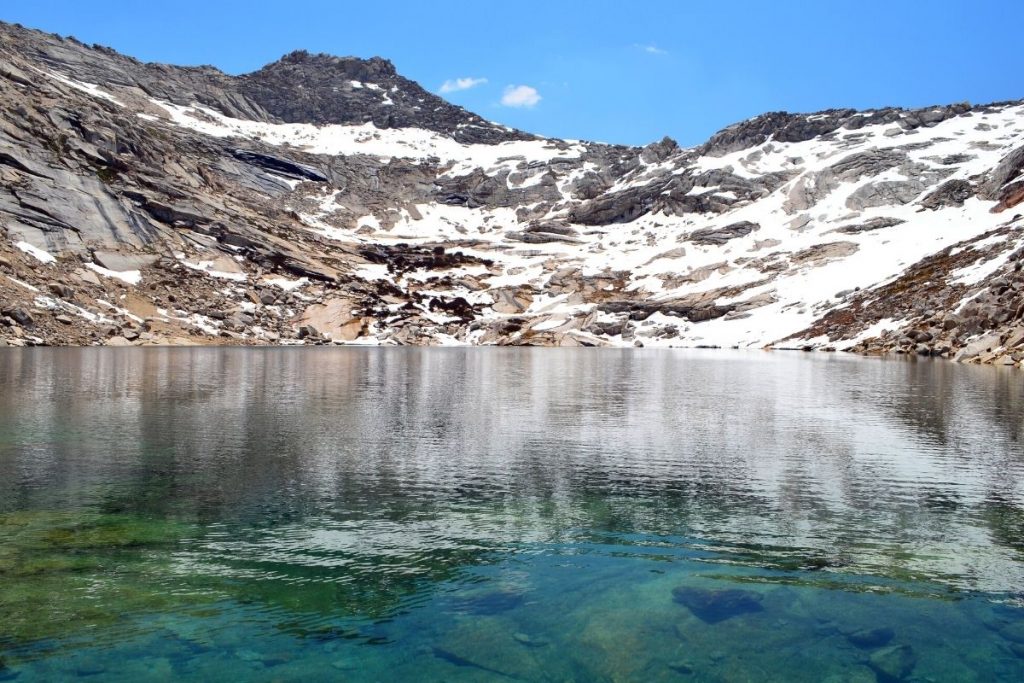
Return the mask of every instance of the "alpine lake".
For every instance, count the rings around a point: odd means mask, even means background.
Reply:
[[[1024,681],[1024,378],[1018,370],[923,360],[883,360],[828,354],[664,350],[323,348],[311,349],[6,349],[0,350],[0,681],[726,681]]]

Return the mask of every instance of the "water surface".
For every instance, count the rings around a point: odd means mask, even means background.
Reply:
[[[1015,370],[821,355],[637,350],[477,349],[5,349],[0,355],[0,680],[302,680],[761,681],[1022,680],[1024,674],[1024,377]]]

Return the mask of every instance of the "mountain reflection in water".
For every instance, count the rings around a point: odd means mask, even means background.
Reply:
[[[93,623],[112,627],[125,614],[182,614],[203,605],[222,615],[224,600],[289,636],[387,644],[398,638],[375,622],[339,624],[337,618],[392,620],[430,603],[460,619],[506,619],[530,609],[529,586],[543,557],[639,558],[649,575],[681,560],[737,581],[927,595],[988,594],[1005,601],[1024,591],[1024,385],[1018,371],[926,361],[885,361],[826,355],[641,350],[395,349],[121,349],[5,350],[0,361],[0,620],[14,624],[7,641],[30,662]],[[772,601],[726,589],[730,610],[710,604],[700,587],[675,590],[711,625],[726,617],[758,619]],[[424,645],[423,656],[471,663],[466,671],[504,671],[442,645]],[[520,632],[519,644],[537,657],[545,649]],[[95,597],[88,605],[73,596],[88,584]],[[57,606],[52,591],[67,589],[71,598]],[[669,672],[696,666],[669,662]]]

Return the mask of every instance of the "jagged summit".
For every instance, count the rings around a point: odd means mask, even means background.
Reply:
[[[240,343],[483,344],[797,347],[906,352],[1024,364],[1024,127],[1024,104],[952,105],[919,109],[832,110],[810,114],[767,113],[728,127],[697,148],[684,149],[668,138],[641,148],[541,138],[490,123],[445,101],[397,73],[391,62],[295,52],[253,73],[232,77],[212,68],[152,64],[31,30],[0,25],[0,344]]]
[[[273,70],[284,65],[306,65],[326,69],[334,69],[352,78],[368,82],[375,82],[380,79],[396,76],[397,72],[394,65],[390,60],[377,56],[366,59],[352,56],[339,56],[326,53],[312,53],[306,50],[299,49],[282,56],[278,61],[265,65],[259,71]]]
[[[378,57],[366,59],[310,53],[302,50],[293,52],[258,70],[238,77],[236,85],[238,91],[277,119],[291,123],[342,124],[363,124],[369,122],[382,129],[415,127],[447,135],[460,142],[492,144],[505,141],[533,139],[531,135],[494,124],[425,90],[418,84],[399,75],[391,61]]]

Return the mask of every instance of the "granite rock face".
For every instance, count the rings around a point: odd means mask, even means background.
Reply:
[[[401,76],[389,61],[293,52],[253,73],[233,77],[214,68],[146,64],[106,48],[0,23],[0,344],[11,346],[42,344],[462,344],[794,347],[939,355],[972,362],[1019,364],[1024,360],[1020,267],[1024,244],[1024,104],[952,105],[924,109],[832,110],[811,114],[769,113],[729,127],[694,149],[666,138],[640,148],[544,138],[483,120]]]

